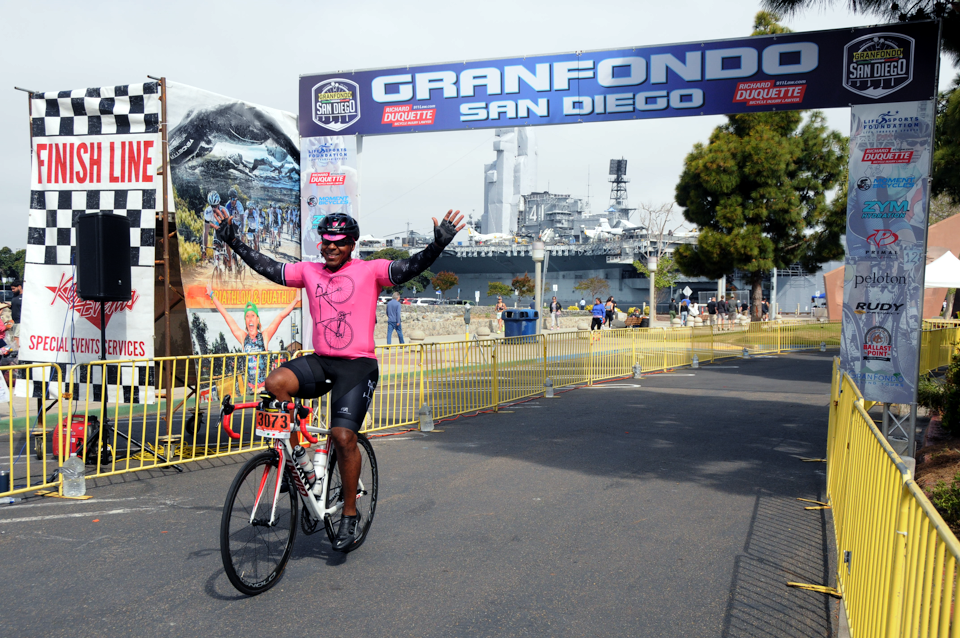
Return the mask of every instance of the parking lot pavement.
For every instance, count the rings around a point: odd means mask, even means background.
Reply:
[[[823,511],[805,511],[796,497],[824,499],[824,465],[799,462],[798,457],[824,456],[831,359],[821,354],[808,354],[755,359],[602,384],[503,408],[500,413],[439,423],[434,434],[411,433],[374,440],[381,471],[380,501],[369,539],[362,548],[346,556],[333,552],[323,534],[299,537],[283,579],[273,590],[252,599],[239,595],[226,580],[220,562],[218,532],[223,499],[243,457],[187,465],[185,474],[164,471],[102,479],[88,486],[89,502],[34,498],[0,509],[0,557],[4,566],[0,589],[6,636],[236,636],[255,631],[286,635],[473,636],[716,636],[803,637],[836,635],[836,604],[821,595],[786,588],[787,580],[833,585],[828,520]]]

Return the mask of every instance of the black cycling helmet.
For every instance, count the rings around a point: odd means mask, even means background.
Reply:
[[[318,224],[316,233],[322,237],[329,235],[328,239],[337,240],[345,236],[357,241],[360,234],[359,226],[356,220],[352,216],[341,213],[333,213],[323,217]]]

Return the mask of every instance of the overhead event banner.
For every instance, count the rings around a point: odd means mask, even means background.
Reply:
[[[500,59],[306,75],[301,76],[299,94],[300,132],[303,137],[334,135],[380,135],[415,132],[540,125],[838,107],[887,101],[917,101],[935,97],[938,31],[935,22],[915,22],[874,27],[748,37],[738,39]]]
[[[107,359],[149,359],[153,357],[155,231],[161,178],[156,172],[161,163],[159,86],[158,82],[31,94],[32,161],[20,361],[59,363],[66,381],[68,365]],[[87,212],[105,212],[129,218],[131,229],[132,300],[105,304],[106,351],[102,353],[100,303],[79,299],[76,290],[76,217]],[[123,370],[121,386],[127,400],[152,402],[152,365]],[[42,396],[50,389],[43,387],[43,378],[18,379],[15,390],[18,395]],[[94,398],[99,401],[99,386],[94,379]],[[116,386],[110,384],[111,401]],[[111,369],[112,381],[116,381],[115,370]]]
[[[250,270],[233,252],[216,239],[212,223],[215,209],[227,212],[244,242],[276,261],[291,263],[300,262],[300,159],[296,115],[223,96],[178,83],[168,82],[169,153],[171,168],[171,202],[175,204],[182,280],[194,349],[197,354],[248,353],[300,349],[301,336],[300,299],[298,290],[277,285]],[[266,356],[248,356],[236,374],[245,378],[248,390],[255,390],[278,361]]]
[[[852,110],[850,148],[844,296],[842,323],[841,366],[856,383],[867,400],[892,403],[911,403],[916,400],[926,251],[926,236],[935,106],[933,99],[925,101],[855,106]]]

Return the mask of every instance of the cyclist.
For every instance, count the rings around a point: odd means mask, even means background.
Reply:
[[[356,490],[360,468],[360,459],[356,434],[361,427],[379,379],[378,363],[375,357],[373,333],[377,300],[383,288],[406,283],[427,269],[464,226],[460,212],[449,210],[440,223],[434,218],[434,241],[407,259],[362,261],[350,258],[360,234],[356,220],[343,213],[328,214],[319,223],[317,229],[321,262],[279,263],[254,250],[239,239],[225,212],[217,213],[218,237],[241,257],[255,272],[280,285],[307,289],[313,326],[314,353],[289,361],[270,373],[266,380],[266,391],[277,400],[289,401],[294,397],[315,398],[330,391],[332,402],[331,436],[340,466],[344,508],[333,549],[343,551],[356,541],[361,521],[356,509]],[[346,324],[334,330],[329,329],[331,309],[338,324]]]
[[[253,249],[259,251],[259,239],[260,213],[255,202],[251,201],[247,203],[246,214],[246,234],[248,243],[252,243]]]
[[[209,228],[216,223],[214,219],[214,212],[220,209],[221,198],[217,191],[211,190],[207,196],[207,201],[208,205],[205,209],[203,214],[204,220],[202,236],[202,241],[200,261],[212,260],[212,253],[208,255],[208,242]]]

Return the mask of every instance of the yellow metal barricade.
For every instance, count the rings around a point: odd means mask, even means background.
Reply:
[[[425,354],[422,346],[414,344],[381,346],[376,348],[376,354],[379,361],[380,375],[377,389],[362,431],[372,431],[417,423],[417,411],[425,399],[426,383],[424,377]]]
[[[61,439],[59,458],[53,456],[52,444],[54,432],[65,416],[63,403],[59,398],[62,391],[62,371],[56,364],[25,364],[0,368],[3,380],[0,390],[0,428],[6,460],[0,464],[0,497],[46,488],[57,488],[61,480],[54,473],[69,451],[69,434]],[[49,403],[53,403],[51,409],[46,409]]]
[[[866,636],[957,636],[960,632],[960,605],[954,604],[958,586],[956,565],[960,554],[960,544],[912,478],[906,466],[885,440],[863,407],[863,398],[850,378],[839,371],[839,360],[834,365],[827,447],[827,488],[833,515],[837,549],[838,587],[843,597],[851,634],[855,638]]]
[[[38,414],[31,403],[20,409],[26,413],[15,415],[12,402],[2,419],[6,426],[11,459],[16,457],[15,442],[23,443],[25,423],[38,423],[40,456],[27,467],[22,455],[16,469],[9,465],[10,491],[25,491],[49,484],[44,482],[66,458],[54,459],[50,453],[51,430],[69,414],[88,423],[94,463],[87,476],[100,476],[150,469],[262,449],[264,443],[255,435],[250,413],[240,412],[233,420],[233,429],[241,435],[240,441],[228,438],[219,426],[220,402],[229,395],[234,403],[256,400],[269,373],[289,358],[304,355],[307,351],[290,355],[286,352],[238,353],[101,362],[73,366],[65,376],[56,364],[28,365],[4,370],[33,379],[47,379],[50,403]],[[819,346],[829,335],[836,335],[827,345],[839,344],[839,324],[791,325],[772,322],[722,330],[712,326],[567,332],[543,335],[384,346],[376,347],[381,377],[362,431],[371,431],[418,424],[420,407],[427,405],[436,419],[492,408],[543,392],[547,377],[557,387],[630,376],[638,363],[643,372],[666,370],[690,364],[695,354],[702,365],[747,350],[758,353]],[[956,348],[957,327],[949,326],[925,337],[924,356],[931,365],[945,361]],[[330,403],[328,395],[310,403],[329,423]]]

